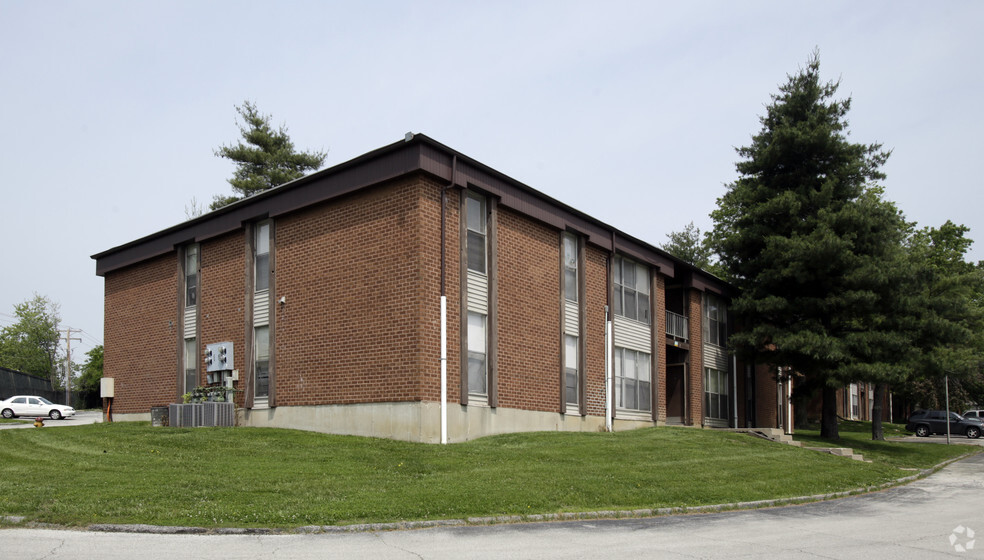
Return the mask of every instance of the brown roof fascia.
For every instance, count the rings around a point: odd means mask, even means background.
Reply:
[[[377,149],[345,162],[269,190],[183,223],[92,256],[97,262],[97,275],[103,276],[107,273],[171,251],[181,244],[203,241],[241,228],[244,223],[278,216],[414,172],[425,172],[444,182],[452,181],[452,159],[457,156],[456,186],[477,188],[499,198],[501,204],[559,229],[575,231],[585,236],[587,241],[606,251],[618,251],[659,268],[661,273],[671,278],[676,275],[678,266],[691,267],[662,250],[618,230],[422,134],[415,134],[405,139]],[[720,293],[731,290],[726,282],[695,268],[706,281],[700,281],[701,288]],[[615,248],[611,238],[614,230]]]
[[[263,192],[186,222],[92,256],[97,261],[96,274],[102,277],[107,273],[171,251],[178,245],[193,242],[200,242],[241,228],[244,223],[277,216],[349,193],[420,169],[419,146],[410,146],[403,142],[397,142],[343,163]]]

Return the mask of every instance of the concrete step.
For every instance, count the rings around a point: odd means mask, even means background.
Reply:
[[[862,454],[855,454],[851,448],[835,448],[813,447],[807,447],[806,449],[814,450],[814,451],[826,453],[838,456],[850,458],[857,461],[864,461]]]
[[[803,443],[798,441],[793,440],[792,436],[785,433],[782,429],[770,428],[757,428],[746,430],[750,434],[779,443],[826,453],[849,458],[853,460],[864,461],[862,454],[855,454],[851,448],[833,447],[804,447]]]

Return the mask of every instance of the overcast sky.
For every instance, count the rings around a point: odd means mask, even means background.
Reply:
[[[736,147],[749,144],[772,93],[819,48],[823,77],[841,81],[839,97],[852,97],[851,139],[863,143],[880,142],[894,153],[885,167],[887,196],[920,226],[937,226],[948,219],[971,227],[974,260],[984,259],[980,158],[984,83],[984,2],[830,1],[547,2],[163,1],[0,1],[0,208],[5,238],[0,286],[0,326],[10,324],[14,305],[40,293],[60,303],[63,325],[83,330],[77,360],[103,337],[103,281],[89,256],[181,222],[192,198],[207,204],[215,193],[228,193],[233,164],[212,155],[215,148],[239,140],[234,106],[250,99],[277,124],[285,124],[299,150],[328,150],[328,167],[403,138],[408,130],[425,134],[528,185],[656,246],[692,221],[703,231],[712,225],[708,215],[735,175]]]

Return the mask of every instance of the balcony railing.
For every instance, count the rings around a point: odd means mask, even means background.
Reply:
[[[673,312],[667,311],[666,314],[666,332],[667,336],[674,337],[685,341],[689,340],[689,321],[687,317]]]

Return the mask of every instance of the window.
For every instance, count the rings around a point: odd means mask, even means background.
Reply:
[[[476,394],[487,395],[487,353],[486,346],[487,342],[486,331],[487,316],[480,313],[469,311],[467,329],[468,361],[468,392]]]
[[[198,384],[197,368],[198,360],[198,347],[196,338],[188,338],[184,340],[184,368],[185,372],[184,387],[184,392],[191,392]]]
[[[270,222],[266,221],[259,224],[256,229],[255,250],[255,291],[260,292],[269,290],[270,280]]]
[[[268,397],[269,393],[269,326],[261,326],[254,329],[254,364],[255,386],[254,396],[258,398],[263,398]]]
[[[563,237],[565,294],[566,299],[573,302],[578,302],[578,255],[577,238],[569,233],[564,233]]]
[[[859,388],[857,384],[851,384],[850,387],[851,411],[850,411],[852,419],[858,419],[860,411],[860,401]]]
[[[567,403],[572,405],[577,406],[579,400],[578,373],[578,337],[565,334],[565,351],[564,358],[565,362],[566,398]]]
[[[186,307],[193,307],[197,305],[198,270],[199,264],[198,245],[190,245],[186,248],[185,255],[185,303]]]
[[[712,368],[705,368],[704,373],[705,403],[705,417],[715,419],[727,420],[728,416],[728,375],[726,371],[717,370]]]
[[[628,259],[616,255],[614,267],[615,285],[614,292],[614,314],[645,323],[650,323],[650,278],[648,268]]]
[[[482,198],[470,194],[466,196],[466,213],[467,237],[466,241],[467,255],[467,265],[469,270],[485,274],[487,270],[486,243],[486,200]]]
[[[625,409],[647,411],[651,411],[650,354],[624,348],[616,347],[614,360],[616,381],[617,407]]]
[[[710,294],[705,294],[705,342],[711,344],[724,347],[727,343],[727,308],[720,298]]]

